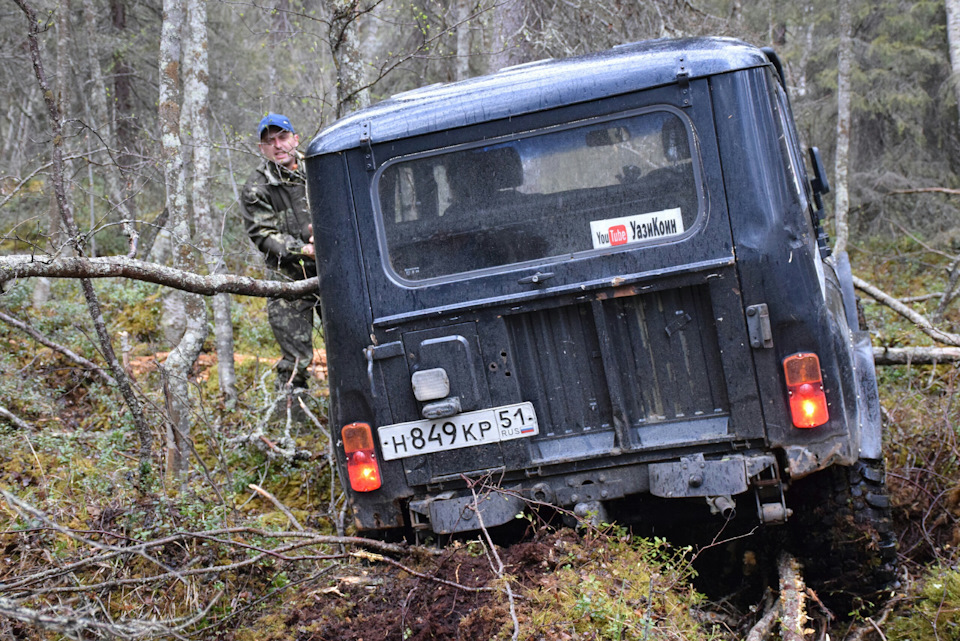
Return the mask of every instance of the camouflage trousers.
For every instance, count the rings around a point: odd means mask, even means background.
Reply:
[[[313,356],[312,338],[314,323],[314,312],[319,318],[320,312],[319,300],[315,295],[304,299],[291,300],[281,299],[267,299],[268,321],[281,351],[282,358],[276,367],[278,388],[290,381],[294,387],[306,387],[308,378],[307,368],[311,363]]]

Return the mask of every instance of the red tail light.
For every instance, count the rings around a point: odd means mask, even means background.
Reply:
[[[799,428],[810,428],[822,425],[828,421],[829,415],[822,384],[822,378],[818,356],[813,353],[798,353],[785,358],[783,363],[791,413],[794,425]]]
[[[350,486],[354,491],[363,492],[368,492],[381,488],[382,482],[379,467],[375,453],[371,427],[365,423],[352,423],[343,427],[341,433],[347,464]]]

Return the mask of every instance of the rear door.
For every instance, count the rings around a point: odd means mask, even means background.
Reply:
[[[665,449],[696,443],[723,451],[763,435],[716,145],[706,80],[690,82],[688,105],[682,107],[676,86],[372,148],[378,165],[366,184],[354,185],[356,203],[370,203],[370,211],[357,211],[373,307],[372,385],[390,404],[376,419],[385,430],[380,444],[386,458],[402,462],[410,485],[444,482],[464,472],[517,470],[585,460],[653,460]],[[462,412],[479,422],[505,416],[511,425],[495,425],[506,437],[496,442],[471,442],[464,431],[469,422],[423,419],[425,402],[415,400],[410,379],[415,372],[443,369]],[[513,430],[517,419],[536,424],[523,435]]]

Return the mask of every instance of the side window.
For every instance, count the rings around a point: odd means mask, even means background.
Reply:
[[[695,149],[687,117],[672,109],[664,108],[572,127],[555,128],[486,144],[429,153],[386,163],[374,178],[374,194],[381,222],[381,240],[389,259],[389,268],[405,280],[419,281],[464,272],[634,244],[659,242],[684,234],[696,225],[702,209]]]
[[[791,187],[799,203],[806,207],[809,201],[810,195],[808,191],[809,182],[807,178],[801,145],[795,127],[787,96],[784,89],[778,81],[771,77],[770,80],[773,87],[773,102],[778,118],[778,128],[780,132],[781,152],[784,158],[785,167],[790,177]]]

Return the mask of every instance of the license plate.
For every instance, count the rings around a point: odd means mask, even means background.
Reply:
[[[537,435],[539,430],[536,414],[530,401],[481,410],[468,412],[437,420],[420,420],[379,427],[378,434],[384,460],[392,460],[413,456],[487,444]]]

